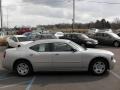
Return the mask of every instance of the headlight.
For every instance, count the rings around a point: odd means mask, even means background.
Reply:
[[[89,41],[85,42],[88,44],[92,44],[93,43]]]

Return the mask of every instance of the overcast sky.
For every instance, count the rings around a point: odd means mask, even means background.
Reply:
[[[8,19],[9,27],[26,25],[33,26],[35,26],[41,24],[49,24],[66,23],[71,23],[72,21],[72,0],[2,0],[3,9],[4,25],[5,27],[7,24],[7,17],[8,15]],[[76,22],[84,23],[94,21],[98,19],[104,18],[110,21],[112,21],[116,18],[119,18],[120,16],[120,1],[118,0],[76,0]],[[100,3],[98,3],[92,2],[90,1],[96,1]],[[103,3],[104,2],[109,2],[109,4]]]

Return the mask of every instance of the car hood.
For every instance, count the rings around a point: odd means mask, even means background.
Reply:
[[[87,48],[87,50],[85,51],[92,53],[97,53],[104,54],[113,55],[111,56],[115,55],[111,52],[106,50],[96,49]]]
[[[19,42],[20,45],[24,45],[34,42],[32,41],[27,41],[23,42]]]

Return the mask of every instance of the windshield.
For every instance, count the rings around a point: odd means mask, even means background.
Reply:
[[[120,38],[117,34],[113,33],[111,33],[109,34],[116,38]]]
[[[70,44],[74,46],[76,48],[78,49],[76,50],[82,51],[86,49],[81,46],[71,41],[70,40]]]
[[[19,42],[30,41],[27,37],[18,37],[18,40]]]

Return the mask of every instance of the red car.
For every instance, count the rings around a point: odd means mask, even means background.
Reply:
[[[20,28],[20,30],[16,33],[19,35],[21,35],[27,32],[31,32],[33,31],[29,28]]]

